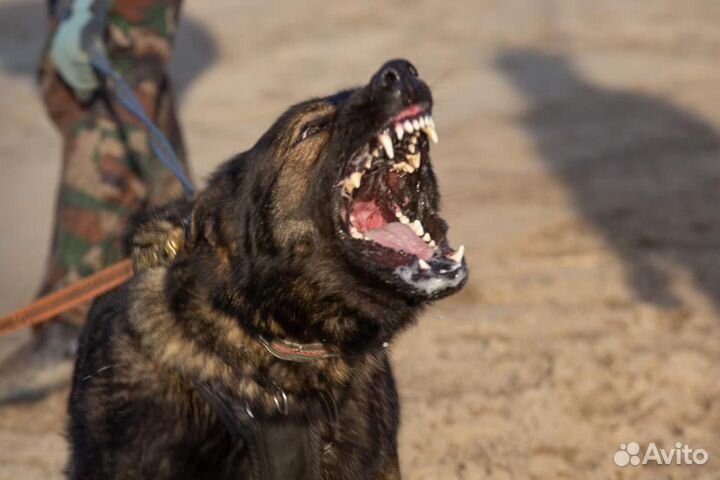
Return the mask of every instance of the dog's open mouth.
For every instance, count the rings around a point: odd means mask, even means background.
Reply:
[[[430,197],[436,193],[428,190],[436,188],[429,165],[429,141],[438,142],[434,121],[428,109],[420,105],[413,105],[394,117],[354,155],[348,165],[345,176],[339,187],[342,197],[340,214],[345,237],[352,241],[354,249],[369,261],[395,269],[396,274],[415,287],[426,290],[431,287],[422,284],[423,280],[444,278],[455,285],[433,284],[432,288],[458,286],[465,279],[466,271],[463,265],[464,247],[453,250],[446,240],[447,225],[432,207]]]

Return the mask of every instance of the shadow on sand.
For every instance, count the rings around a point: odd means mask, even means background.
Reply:
[[[521,121],[534,140],[539,156],[548,170],[562,182],[571,195],[575,207],[623,262],[628,282],[642,300],[661,306],[672,307],[682,305],[670,286],[670,269],[679,267],[691,276],[697,287],[720,308],[720,138],[715,130],[699,116],[683,110],[660,98],[636,92],[604,88],[587,78],[564,56],[527,49],[513,49],[502,52],[496,59],[496,67],[528,102],[528,109]]]

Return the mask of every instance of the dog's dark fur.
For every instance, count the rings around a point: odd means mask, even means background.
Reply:
[[[428,301],[455,291],[463,282],[441,292],[419,292],[397,279],[384,266],[371,264],[337,236],[336,205],[337,184],[350,157],[394,112],[419,98],[431,102],[428,88],[418,78],[408,79],[400,97],[378,86],[377,74],[369,86],[298,104],[283,114],[253,148],[224,164],[193,201],[179,202],[147,220],[142,228],[180,228],[186,231],[186,243],[170,266],[143,270],[127,285],[97,302],[81,340],[70,403],[71,478],[113,479],[248,478],[244,448],[231,438],[225,427],[195,388],[194,382],[213,382],[232,394],[239,403],[251,406],[257,417],[276,418],[278,414],[270,382],[288,395],[289,418],[301,418],[321,403],[337,409],[337,419],[322,415],[310,418],[330,447],[321,456],[323,479],[399,479],[397,451],[398,401],[385,344],[412,322]],[[337,356],[300,364],[275,358],[258,341],[259,336],[322,343]],[[422,174],[426,183],[423,207],[437,211],[438,196],[428,160]],[[437,235],[444,237],[444,223]]]

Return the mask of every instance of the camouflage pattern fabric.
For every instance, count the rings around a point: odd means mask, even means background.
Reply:
[[[51,253],[41,294],[47,293],[65,286],[127,256],[124,239],[129,220],[140,211],[169,201],[182,195],[182,186],[153,154],[145,128],[102,89],[87,103],[79,102],[56,72],[49,57],[45,53],[40,70],[41,90],[48,113],[63,137],[62,172],[58,195]],[[181,161],[186,164],[184,150],[173,102],[173,93],[167,72],[181,4],[180,0],[115,0],[112,5],[105,34],[107,53],[114,67],[134,90],[149,116],[166,135]],[[76,323],[84,321],[87,307],[67,315],[67,320]],[[51,15],[50,40],[58,20]]]

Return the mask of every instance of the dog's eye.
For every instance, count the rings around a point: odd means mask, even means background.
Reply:
[[[317,122],[317,121],[309,124],[304,127],[301,134],[299,141],[302,141],[324,130],[328,125],[328,121]]]

